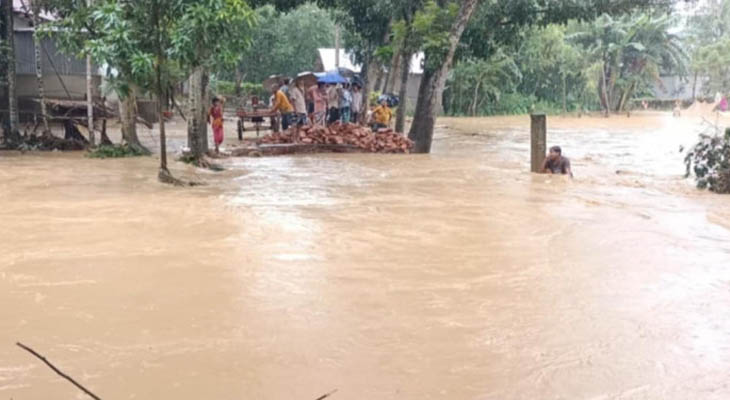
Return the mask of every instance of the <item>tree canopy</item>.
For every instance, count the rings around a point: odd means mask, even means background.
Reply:
[[[238,68],[243,80],[254,82],[260,82],[270,75],[275,73],[293,76],[300,72],[311,69],[317,58],[317,49],[323,47],[332,47],[334,43],[334,21],[329,13],[313,4],[305,4],[285,12],[277,11],[272,5],[263,6],[255,10],[256,18],[258,23],[256,28],[252,30],[250,45],[238,54]],[[228,79],[233,79],[232,73],[222,70],[222,76]]]

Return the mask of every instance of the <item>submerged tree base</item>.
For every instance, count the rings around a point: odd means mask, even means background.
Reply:
[[[38,135],[33,134],[27,135],[13,135],[3,143],[0,147],[7,150],[32,151],[73,151],[84,150],[88,148],[88,143],[81,140],[61,138],[48,133]]]
[[[182,187],[188,186],[189,187],[196,186],[200,186],[204,185],[204,183],[192,181],[185,181],[174,177],[167,168],[160,168],[158,174],[158,179],[161,183],[170,184],[175,186]]]
[[[218,172],[225,170],[221,165],[215,164],[208,160],[206,156],[196,156],[191,153],[187,152],[182,154],[177,160],[193,166]],[[209,154],[209,157],[217,157],[217,155]]]

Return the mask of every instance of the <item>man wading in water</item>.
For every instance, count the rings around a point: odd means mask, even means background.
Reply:
[[[558,146],[554,146],[550,148],[549,154],[543,164],[542,172],[549,174],[558,174],[569,175],[572,179],[573,175],[571,168],[570,160],[567,158],[562,156],[562,149]]]

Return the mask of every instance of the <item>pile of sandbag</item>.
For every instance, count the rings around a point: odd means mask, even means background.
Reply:
[[[300,128],[297,141],[297,132],[295,127],[283,132],[276,132],[265,136],[260,139],[260,143],[269,144],[288,144],[292,143],[311,144],[350,145],[370,152],[383,153],[409,153],[414,143],[404,136],[395,132],[391,129],[380,129],[374,133],[370,128],[350,123],[344,124],[336,123],[327,127],[321,126],[304,126]]]

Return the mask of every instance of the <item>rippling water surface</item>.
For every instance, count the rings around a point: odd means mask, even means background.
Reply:
[[[191,189],[168,188],[155,182],[155,159],[91,160],[76,154],[1,154],[0,164],[0,400],[83,398],[73,387],[13,344],[19,340],[33,347],[105,399],[313,399],[336,388],[335,399],[730,399],[730,204],[728,198],[697,191],[684,178],[679,146],[692,144],[700,119],[648,115],[628,119],[550,118],[549,144],[560,144],[573,162],[576,180],[525,173],[528,162],[528,118],[442,119],[432,155],[329,155],[227,160],[224,173],[200,172],[176,164],[175,173],[208,181],[208,186]]]

